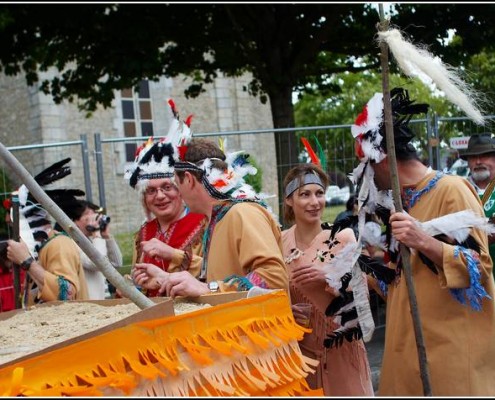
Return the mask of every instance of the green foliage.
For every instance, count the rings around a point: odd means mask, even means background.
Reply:
[[[123,268],[119,269],[121,273],[128,270],[132,267],[132,259],[134,244],[134,231],[129,233],[119,233],[114,235],[117,242],[121,251],[123,258]]]
[[[254,175],[247,175],[245,178],[246,183],[247,183],[252,186],[254,190],[258,193],[262,192],[263,175],[263,171],[262,169],[254,158],[250,155],[249,159],[248,160],[252,166],[256,168],[258,172]]]
[[[340,212],[345,210],[345,205],[333,205],[335,206],[326,207],[323,213],[322,220],[326,222],[333,223],[336,217]]]
[[[375,93],[381,91],[381,74],[371,72],[361,72],[359,73],[344,73],[336,75],[331,79],[340,87],[339,93],[329,97],[324,96],[316,90],[311,94],[300,94],[299,101],[294,105],[296,125],[303,126],[351,125],[369,100]],[[428,113],[431,119],[435,114],[444,117],[464,116],[457,107],[447,100],[440,94],[431,90],[423,83],[417,79],[412,79],[396,74],[389,74],[390,88],[397,87],[405,87],[409,92],[410,98],[419,103],[426,103],[430,105]],[[454,124],[439,124],[441,146],[448,146],[450,137],[466,135]],[[417,148],[424,151],[423,157],[427,156],[426,151],[428,147],[426,129],[426,123],[419,125],[409,125],[417,131]],[[353,153],[354,140],[345,140],[334,146],[327,146],[326,152],[336,151],[337,155]],[[336,170],[334,165],[330,165],[329,173],[333,181],[342,186],[342,180],[338,174],[348,172],[352,169],[353,160],[351,160]],[[328,131],[317,132],[318,140],[324,143]],[[350,139],[351,135],[350,130],[347,126],[344,136]],[[412,119],[425,119],[427,115],[417,115]],[[331,159],[332,154],[328,153],[326,157]]]

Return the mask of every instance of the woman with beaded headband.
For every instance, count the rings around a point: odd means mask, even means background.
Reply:
[[[391,183],[389,162],[386,151],[383,117],[383,97],[381,93],[375,94],[358,117],[352,129],[361,163],[353,172],[355,181],[360,185],[359,200],[360,210],[381,213],[381,219],[387,224],[388,256],[397,278],[387,286],[387,300],[385,346],[378,394],[382,396],[422,396],[423,392],[406,281],[402,276],[400,254],[397,250],[398,242],[411,249],[410,265],[420,314],[432,391],[434,396],[491,396],[495,391],[495,301],[495,289],[486,233],[494,228],[488,225],[479,199],[473,187],[463,178],[436,171],[421,162],[411,141],[414,134],[407,125],[412,115],[426,111],[427,105],[411,102],[407,90],[396,88],[391,91],[393,129],[399,182],[405,212],[395,212],[390,196]]]
[[[175,164],[175,176],[178,188],[185,202],[192,211],[205,214],[209,221],[203,240],[203,258],[199,280],[191,279],[191,276],[183,273],[173,274],[155,274],[156,269],[142,268],[136,275],[136,279],[145,281],[151,277],[161,281],[161,291],[170,296],[195,296],[217,291],[247,290],[254,286],[271,289],[279,288],[288,289],[288,277],[281,250],[281,233],[279,225],[262,199],[243,179],[244,174],[257,171],[247,163],[247,155],[240,152],[227,155],[212,141],[199,138],[195,138],[183,143],[183,147]]]
[[[205,222],[205,215],[189,212],[185,205],[174,181],[174,148],[167,138],[154,142],[152,138],[137,149],[136,159],[132,168],[126,172],[125,178],[129,179],[130,186],[138,191],[146,216],[146,220],[135,236],[135,246],[133,256],[133,265],[144,265],[155,266],[158,270],[172,272],[185,271],[195,277],[199,274],[202,257],[202,238]],[[151,279],[146,282],[137,282],[145,291],[148,297],[157,296],[159,286],[155,280]],[[180,129],[181,124],[173,123],[169,131],[169,136],[176,135],[175,130]],[[174,115],[178,120],[178,115],[173,107]]]
[[[338,289],[327,285],[325,265],[327,259],[331,259],[343,249],[346,244],[357,242],[352,228],[345,228],[333,234],[329,225],[322,222],[322,214],[325,207],[325,190],[328,185],[328,179],[324,171],[314,163],[296,165],[289,170],[284,180],[284,220],[294,225],[282,232],[283,252],[289,273],[290,292],[293,311],[298,322],[297,303],[309,303],[313,305],[310,325],[312,332],[306,334],[300,344],[303,354],[320,361],[315,373],[308,375],[306,379],[311,388],[323,388],[325,396],[373,396],[371,374],[365,346],[362,339],[346,341],[339,346],[325,347],[325,338],[343,325],[326,315],[326,309],[332,300],[339,297]]]

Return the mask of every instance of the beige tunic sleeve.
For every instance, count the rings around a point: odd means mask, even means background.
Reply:
[[[215,227],[208,255],[207,281],[215,280],[220,281],[231,275],[244,276],[251,274],[250,281],[257,285],[265,285],[271,289],[288,289],[288,275],[282,254],[281,232],[279,227],[266,209],[255,203],[245,203],[235,204]],[[231,288],[221,284],[221,290],[235,290],[235,287]],[[259,282],[255,281],[259,278]]]
[[[87,295],[87,288],[81,262],[79,249],[73,240],[64,235],[59,235],[48,242],[44,248],[40,251],[39,260],[46,272],[42,290],[37,296],[44,301],[51,301],[59,299],[59,277],[62,277],[71,283],[75,288],[75,293],[68,299],[84,299]]]

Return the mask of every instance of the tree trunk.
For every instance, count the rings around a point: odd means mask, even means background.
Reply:
[[[283,181],[286,174],[293,165],[298,163],[299,143],[294,131],[275,132],[276,159],[277,165],[277,173],[280,223],[284,224],[282,212],[281,213],[284,196],[283,195]],[[275,92],[269,94],[274,128],[295,128],[294,109],[292,102],[292,85],[279,91]]]

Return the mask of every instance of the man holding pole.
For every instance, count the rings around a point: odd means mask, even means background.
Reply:
[[[411,250],[410,261],[425,345],[433,396],[492,396],[495,391],[495,301],[495,286],[492,274],[492,264],[488,251],[487,234],[482,230],[490,228],[474,217],[468,222],[469,231],[467,237],[460,238],[453,233],[460,231],[461,214],[472,209],[475,215],[484,216],[480,201],[473,187],[463,178],[432,170],[421,162],[411,141],[415,137],[407,124],[413,114],[426,112],[427,104],[414,104],[404,89],[393,89],[391,93],[394,138],[398,177],[405,212],[396,212],[390,200],[391,178],[383,115],[383,97],[381,93],[375,94],[358,117],[351,130],[356,140],[356,153],[362,162],[354,171],[354,180],[360,183],[359,206],[381,204],[390,210],[390,218],[386,221],[389,240],[388,255],[397,274],[397,280],[387,287],[387,316],[384,354],[378,394],[382,396],[423,396],[410,302],[402,268],[402,261],[397,249],[397,241]],[[444,225],[443,235],[431,228],[440,228],[438,217]]]

